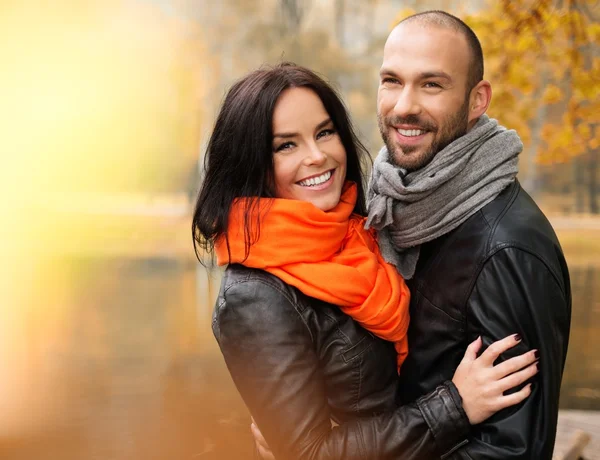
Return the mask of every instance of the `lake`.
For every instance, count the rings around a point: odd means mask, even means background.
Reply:
[[[1,423],[0,458],[10,460],[156,459],[252,459],[252,443],[249,432],[249,417],[229,377],[211,330],[211,315],[220,280],[218,271],[209,271],[189,259],[71,258],[54,261],[61,274],[52,280],[51,295],[20,321],[28,335],[18,342],[19,360],[13,356],[16,371],[4,394],[11,395]],[[582,265],[571,268],[573,295],[573,314],[569,355],[564,377],[561,408],[600,410],[600,273],[600,267]]]

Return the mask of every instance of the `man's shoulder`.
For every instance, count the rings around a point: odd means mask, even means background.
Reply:
[[[521,187],[516,179],[495,198],[453,230],[422,246],[418,269],[424,273],[446,271],[451,271],[450,266],[459,266],[463,272],[469,271],[475,275],[486,260],[500,249],[510,247],[535,247],[539,250],[547,251],[549,247],[559,243],[548,221],[532,199]],[[547,243],[542,244],[538,240],[541,233]]]
[[[549,221],[530,195],[521,186],[516,180],[480,211],[480,218],[484,219],[488,229],[485,235],[487,239],[486,250],[492,251],[500,247],[520,247],[524,249],[529,249],[535,252],[553,250],[560,247],[557,237]]]
[[[504,250],[524,251],[533,257],[543,260],[548,267],[557,272],[563,270],[565,263],[559,241],[549,221],[528,193],[520,185],[516,179],[495,198],[452,232],[441,239],[438,247],[443,247],[450,251],[455,259],[461,256],[461,264],[472,268],[475,273],[492,257]]]

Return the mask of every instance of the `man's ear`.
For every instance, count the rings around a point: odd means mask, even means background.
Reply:
[[[481,80],[471,91],[469,97],[468,125],[468,129],[471,129],[477,121],[487,110],[491,101],[492,94],[492,90],[490,82],[486,80]]]

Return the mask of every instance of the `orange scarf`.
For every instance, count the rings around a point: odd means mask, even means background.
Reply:
[[[286,283],[297,288],[306,295],[336,305],[366,329],[383,339],[394,342],[398,357],[398,371],[408,352],[407,331],[409,320],[409,291],[404,281],[393,266],[386,263],[380,254],[374,233],[364,229],[365,218],[351,214],[357,198],[357,184],[347,182],[344,188],[339,204],[326,213],[307,201],[261,198],[254,209],[260,216],[260,237],[250,248],[249,256],[245,258],[244,218],[245,198],[235,200],[230,214],[228,232],[230,259],[225,237],[219,238],[215,246],[218,264],[239,263],[245,266],[262,269],[276,276]]]

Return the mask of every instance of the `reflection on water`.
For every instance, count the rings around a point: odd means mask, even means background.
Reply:
[[[574,267],[570,269],[573,300],[573,307],[569,349],[561,393],[561,407],[565,408],[586,410],[587,409],[600,410],[600,356],[597,352],[600,348],[600,267],[590,265],[586,267]]]
[[[36,393],[36,413],[45,414],[44,418],[0,439],[0,458],[19,460],[36,458],[68,460],[99,459],[236,459],[253,458],[247,413],[230,379],[212,334],[210,325],[213,303],[219,287],[219,275],[189,261],[159,259],[147,260],[67,260],[66,288],[60,299],[64,304],[60,321],[29,350],[29,374],[34,381],[27,389]],[[574,305],[570,352],[564,380],[562,406],[566,408],[600,409],[600,358],[596,351],[600,345],[600,293],[596,287],[600,279],[600,270],[586,267],[572,269]]]
[[[245,409],[233,387],[213,337],[210,325],[211,299],[218,291],[219,277],[196,272],[195,263],[166,260],[80,260],[68,262],[68,280],[72,290],[65,300],[69,305],[58,335],[54,332],[51,345],[35,363],[44,367],[44,372],[30,371],[41,381],[53,383],[36,388],[47,396],[42,404],[48,408],[45,422],[10,437],[0,437],[0,459],[30,460],[34,458],[69,460],[98,459],[246,459],[251,446]]]

